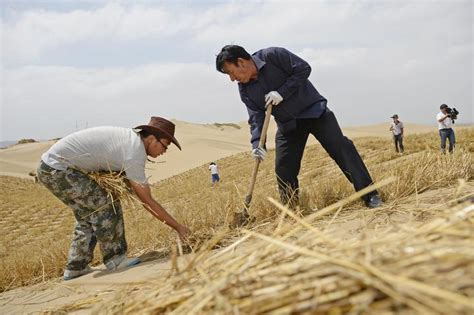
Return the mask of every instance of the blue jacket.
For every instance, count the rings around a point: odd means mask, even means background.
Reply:
[[[265,115],[265,104],[264,95],[272,91],[276,91],[283,97],[283,101],[277,106],[273,107],[273,115],[279,129],[283,134],[296,129],[296,119],[307,118],[318,118],[325,112],[327,101],[316,89],[308,79],[311,71],[310,65],[302,59],[284,48],[274,47],[270,47],[256,52],[251,56],[257,68],[258,74],[258,78],[247,83],[239,83],[239,92],[242,100],[245,104],[249,114],[249,118],[248,122],[250,126],[252,147],[256,148],[259,142]]]

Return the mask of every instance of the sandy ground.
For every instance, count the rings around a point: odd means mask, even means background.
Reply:
[[[250,150],[249,135],[249,128],[246,122],[238,123],[240,129],[230,126],[218,126],[211,124],[196,124],[178,121],[174,121],[176,125],[176,137],[184,150],[180,151],[172,145],[166,154],[156,159],[154,163],[148,163],[146,172],[150,182],[154,183],[165,178],[178,174],[190,169],[215,160],[238,153]],[[6,175],[27,178],[31,178],[28,173],[35,170],[42,154],[55,142],[52,141],[16,145],[0,150],[0,175]],[[390,137],[392,133],[388,131],[389,122],[376,125],[343,128],[344,134],[350,138],[365,137]],[[436,130],[436,126],[421,125],[405,123],[406,134],[422,133]],[[272,121],[269,128],[267,146],[269,148],[274,148],[274,143],[276,128],[276,124]],[[308,144],[316,143],[315,139],[311,137]]]
[[[169,274],[173,271],[170,261],[166,258],[159,260],[144,262],[133,267],[114,272],[108,272],[104,266],[94,267],[94,272],[72,280],[66,281],[57,280],[51,281],[41,284],[16,289],[0,294],[0,314],[26,314],[57,310],[66,305],[75,305],[79,301],[92,307],[94,302],[103,301],[114,297],[114,295],[126,286],[130,286],[142,284],[155,278],[159,275],[164,273]],[[178,258],[177,263],[179,268],[184,268],[187,264],[188,260],[191,259],[190,255],[186,255]],[[72,313],[89,313],[90,309],[88,311],[74,312]]]

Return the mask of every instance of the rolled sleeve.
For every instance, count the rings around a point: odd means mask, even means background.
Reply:
[[[125,163],[125,173],[127,178],[132,181],[142,184],[146,184],[148,183],[145,172],[145,161],[137,160],[126,160]]]

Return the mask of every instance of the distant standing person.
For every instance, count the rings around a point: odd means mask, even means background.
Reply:
[[[453,121],[450,114],[448,112],[449,106],[443,103],[440,107],[440,111],[436,116],[438,124],[440,138],[441,144],[440,142],[441,151],[444,155],[446,152],[446,140],[449,139],[449,153],[453,153],[455,145],[455,134],[453,128]]]
[[[399,118],[397,114],[392,115],[390,118],[394,119],[390,126],[390,130],[391,132],[392,130],[395,147],[396,152],[399,153],[404,153],[403,139],[404,135],[404,127],[403,123],[399,120]]]
[[[211,162],[209,166],[209,169],[211,173],[211,180],[213,184],[217,184],[220,180],[219,174],[218,167],[215,162]]]
[[[284,48],[272,47],[260,50],[251,55],[242,46],[228,45],[222,48],[216,59],[216,70],[228,75],[231,81],[237,81],[241,99],[246,106],[249,116],[252,148],[252,155],[255,159],[264,160],[267,150],[259,145],[267,105],[271,104],[273,108],[272,114],[277,124],[275,169],[281,199],[284,204],[288,204],[292,207],[298,203],[299,186],[298,177],[305,146],[310,133],[318,140],[354,187],[358,191],[372,184],[372,179],[353,142],[344,136],[334,114],[327,106],[327,101],[316,89],[308,79],[311,72],[311,67],[306,61]],[[361,197],[369,208],[379,207],[383,204],[376,190]]]
[[[135,128],[109,127],[99,127],[78,131],[58,141],[42,156],[37,171],[39,181],[58,198],[73,210],[76,221],[72,243],[69,252],[63,278],[69,280],[83,275],[92,271],[89,265],[92,260],[95,246],[99,243],[104,264],[108,270],[116,270],[140,263],[140,258],[127,258],[127,247],[121,203],[117,200],[112,201],[107,192],[85,173],[97,171],[123,171],[132,188],[147,210],[158,219],[173,228],[181,238],[186,238],[190,231],[187,227],[179,223],[152,197],[145,173],[145,164],[148,156],[156,157],[165,153],[171,143],[182,149],[174,136],[175,124],[161,117],[152,117],[148,125],[142,125]]]

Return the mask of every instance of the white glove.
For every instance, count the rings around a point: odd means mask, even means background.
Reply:
[[[276,106],[283,101],[283,97],[276,91],[272,91],[265,95],[265,97],[266,107],[271,104],[271,105]]]
[[[258,160],[263,161],[265,158],[266,154],[266,150],[260,147],[256,147],[258,148],[253,149],[251,153],[254,159],[260,159]]]

